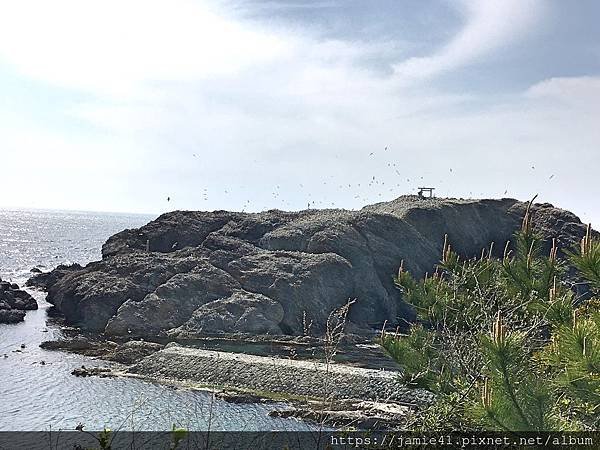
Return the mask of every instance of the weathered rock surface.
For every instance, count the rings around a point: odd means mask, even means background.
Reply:
[[[133,364],[154,353],[163,349],[164,345],[156,343],[143,341],[137,341],[129,341],[119,345],[103,356],[103,358],[123,364]]]
[[[430,199],[407,196],[391,201],[368,206],[358,211],[336,210],[309,210],[296,212],[270,211],[259,213],[173,211],[138,229],[123,231],[111,237],[103,246],[103,258],[82,268],[61,267],[52,272],[35,276],[31,282],[49,291],[48,300],[71,322],[88,330],[103,331],[110,335],[194,337],[203,333],[226,332],[302,334],[304,326],[312,322],[312,332],[324,332],[329,312],[355,298],[349,317],[353,331],[380,326],[386,319],[390,325],[400,318],[411,318],[413,313],[403,300],[392,282],[401,260],[405,268],[418,277],[432,270],[440,256],[445,233],[455,251],[467,256],[476,256],[493,241],[496,251],[501,252],[521,223],[527,204],[513,199],[489,200]],[[546,204],[535,204],[532,210],[535,226],[549,241],[554,237],[563,248],[576,244],[585,232],[585,227],[575,215]]]
[[[78,377],[98,376],[102,378],[105,378],[113,376],[111,372],[113,371],[109,368],[103,367],[89,367],[81,366],[80,368],[76,368],[72,370],[71,374]]]
[[[96,339],[92,339],[82,336],[75,336],[64,339],[45,341],[40,344],[39,347],[46,350],[62,350],[80,354],[92,357],[104,357],[107,355],[115,356],[119,344],[111,341]]]
[[[23,290],[19,289],[19,285],[0,280],[0,323],[15,323],[23,321],[27,310],[34,310],[38,308],[37,302],[35,300],[30,294]]]
[[[284,310],[281,304],[264,295],[243,291],[237,291],[229,297],[204,304],[194,311],[191,318],[181,326],[169,331],[169,334],[181,337],[189,335],[193,337],[199,333],[209,333],[213,334],[221,332],[229,333],[240,332],[254,334],[283,334],[280,325],[284,318]]]
[[[61,278],[70,272],[82,269],[81,265],[75,263],[70,265],[60,265],[50,272],[42,272],[39,268],[34,268],[30,271],[36,274],[28,279],[25,286],[44,289],[53,284],[60,278]]]

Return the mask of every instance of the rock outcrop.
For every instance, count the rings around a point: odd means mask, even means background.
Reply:
[[[19,289],[19,285],[12,283],[0,280],[0,323],[15,323],[23,321],[27,310],[34,310],[38,308],[37,302],[35,300],[30,294],[23,290]]]
[[[513,199],[489,200],[421,199],[415,196],[405,196],[392,201],[368,206],[359,211],[337,210],[310,210],[291,212],[273,210],[260,213],[175,211],[163,215],[141,228],[123,231],[111,237],[102,247],[103,259],[83,267],[63,267],[35,277],[31,282],[48,290],[48,299],[69,321],[87,330],[104,331],[109,335],[190,337],[219,332],[290,334],[301,334],[309,324],[313,333],[324,332],[329,312],[355,298],[349,317],[354,330],[378,327],[385,321],[392,324],[413,314],[393,284],[393,278],[402,259],[406,269],[419,277],[432,270],[439,260],[445,233],[455,250],[466,256],[476,256],[493,241],[499,253],[521,224],[527,204]],[[564,248],[574,246],[585,233],[585,227],[575,215],[546,204],[535,204],[532,209],[534,221],[538,229],[549,241],[554,238]]]
[[[25,286],[44,289],[53,284],[60,278],[70,272],[83,269],[81,265],[75,263],[68,265],[60,265],[50,272],[44,272],[37,268],[32,268],[31,272],[36,274],[28,279]]]

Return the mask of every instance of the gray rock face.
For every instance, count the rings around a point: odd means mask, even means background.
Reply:
[[[0,323],[16,323],[22,321],[24,318],[27,310],[34,310],[38,308],[37,302],[35,300],[29,293],[20,289],[18,285],[0,280]]]
[[[39,288],[42,289],[47,289],[47,287],[57,282],[59,278],[61,278],[70,272],[83,269],[79,264],[72,264],[70,265],[60,265],[50,272],[43,272],[38,269],[34,271],[35,267],[31,272],[36,274],[26,281],[26,286]]]
[[[163,284],[159,284],[142,298],[129,298],[123,303],[109,320],[106,326],[106,333],[114,335],[125,335],[130,334],[138,335],[159,334],[164,331],[180,326],[186,321],[199,306],[217,299],[230,296],[234,290],[240,287],[239,283],[226,272],[210,264],[205,259],[201,258],[194,261],[195,266],[188,272],[178,273],[165,280]]]
[[[103,259],[81,268],[64,268],[34,277],[36,284],[48,290],[48,299],[71,322],[89,330],[103,331],[111,335],[164,335],[192,337],[204,333],[233,332],[302,334],[305,324],[312,322],[312,332],[324,332],[329,312],[355,298],[349,316],[354,330],[380,326],[386,319],[389,324],[412,317],[412,311],[402,300],[392,281],[401,263],[417,277],[430,272],[439,260],[445,233],[455,250],[466,256],[477,256],[494,241],[496,251],[501,252],[521,223],[527,204],[511,199],[491,200],[424,199],[409,196],[368,206],[358,211],[334,210],[311,210],[295,212],[269,211],[258,213],[173,211],[136,230],[126,230],[111,237],[103,247]],[[575,245],[585,233],[585,227],[575,215],[546,204],[533,206],[534,223],[548,240],[554,238],[564,247]]]
[[[285,313],[281,304],[264,295],[243,291],[237,291],[229,297],[206,303],[194,311],[190,319],[181,326],[170,331],[169,334],[181,337],[193,337],[200,333],[233,333],[237,332],[253,334],[283,334],[280,325],[284,318]]]
[[[124,344],[118,346],[103,357],[123,364],[131,364],[139,362],[144,358],[154,353],[163,349],[163,345],[155,343],[142,341],[134,341],[125,342]]]

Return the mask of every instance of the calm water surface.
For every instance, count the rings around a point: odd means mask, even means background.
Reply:
[[[213,399],[209,393],[179,389],[133,379],[80,378],[70,375],[71,370],[84,364],[89,366],[107,364],[83,356],[39,349],[39,345],[42,341],[60,338],[61,331],[47,322],[47,310],[50,305],[44,300],[45,294],[35,291],[29,291],[38,301],[41,309],[28,312],[24,323],[0,326],[0,430],[44,430],[73,429],[80,421],[90,430],[103,428],[135,430],[168,430],[175,424],[195,430],[297,430],[308,429],[307,425],[292,419],[277,419],[268,417],[267,413],[274,405],[236,405]],[[0,210],[0,278],[23,284],[31,276],[30,269],[35,266],[47,271],[59,264],[75,262],[83,264],[100,258],[101,245],[111,235],[126,228],[139,227],[154,218],[150,216],[99,213],[20,210],[16,211]]]

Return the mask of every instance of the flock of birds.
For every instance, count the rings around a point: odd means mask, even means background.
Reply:
[[[417,182],[424,183],[424,176],[414,177],[403,177],[396,162],[387,161],[386,166],[388,170],[392,170],[397,178],[394,182],[389,182],[386,184],[385,178],[378,178],[374,175],[370,176],[366,182],[351,184],[353,183],[337,183],[333,181],[333,175],[329,175],[329,180],[321,181],[324,190],[337,185],[339,191],[355,189],[352,198],[357,201],[361,201],[365,203],[372,202],[377,198],[382,198],[385,190],[396,195],[401,195],[402,191],[406,192],[407,186],[400,183],[399,179],[406,183]],[[277,183],[271,193],[272,198],[275,202],[289,207],[292,204],[282,198],[281,186]],[[308,201],[307,209],[329,206],[329,202],[325,200],[315,200],[310,192],[305,193]],[[251,200],[247,199],[242,206],[242,213],[252,206]],[[209,196],[208,189],[204,188],[202,192],[202,201],[209,201]],[[376,193],[366,191],[366,188],[380,187]],[[298,183],[299,191],[305,191],[305,183]],[[368,158],[376,158],[376,152],[372,152],[368,153]],[[383,150],[384,154],[389,154],[389,147],[385,146]],[[231,194],[227,188],[222,191],[226,195]],[[166,197],[166,202],[171,202],[172,198],[170,195]],[[454,170],[450,166],[449,173],[454,174]],[[261,209],[268,209],[274,205],[265,206]],[[503,192],[503,196],[508,194],[508,188]],[[549,176],[548,180],[553,180],[554,174]],[[444,180],[438,180],[438,184],[444,184]],[[331,207],[335,207],[335,202],[330,202]],[[193,158],[198,158],[197,154],[193,153]],[[532,164],[531,170],[537,169]],[[468,194],[473,197],[473,190]],[[416,186],[412,186],[409,190],[416,188]],[[337,159],[341,155],[336,155]],[[253,163],[258,163],[255,159]],[[480,192],[480,196],[485,195]]]

